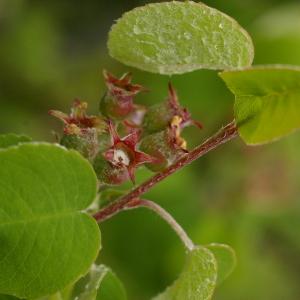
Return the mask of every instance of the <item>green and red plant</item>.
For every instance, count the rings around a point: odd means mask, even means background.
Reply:
[[[10,134],[0,136],[0,242],[0,298],[45,299],[126,299],[125,289],[108,267],[94,264],[101,247],[99,224],[109,218],[122,211],[142,207],[149,208],[168,222],[181,239],[187,250],[187,261],[181,276],[155,300],[200,300],[211,299],[216,286],[230,274],[235,264],[235,253],[229,246],[221,244],[195,245],[183,229],[168,212],[154,202],[144,199],[144,194],[161,181],[207,153],[239,136],[249,145],[259,145],[279,139],[300,127],[300,69],[292,66],[261,66],[251,67],[254,51],[251,39],[247,33],[236,21],[224,14],[201,3],[173,1],[146,5],[128,12],[112,26],[109,36],[108,46],[111,56],[125,64],[146,71],[168,75],[184,73],[203,68],[223,71],[219,74],[235,96],[234,119],[194,149],[189,149],[186,141],[181,134],[185,127],[192,125],[202,128],[202,124],[192,118],[190,112],[180,105],[176,92],[171,83],[166,91],[166,99],[160,103],[147,107],[135,104],[134,99],[139,92],[148,91],[141,85],[132,83],[131,73],[124,74],[120,79],[104,70],[104,78],[107,88],[99,104],[99,111],[90,116],[86,112],[88,104],[75,99],[69,115],[52,109],[49,113],[63,122],[64,127],[58,144],[35,142],[27,137]],[[142,165],[155,173],[152,177],[113,201],[104,204],[103,191],[130,180],[135,184],[135,170]]]

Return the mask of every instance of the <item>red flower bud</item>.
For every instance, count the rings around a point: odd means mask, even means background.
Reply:
[[[124,74],[120,79],[116,78],[111,74],[106,71],[103,72],[107,89],[107,90],[100,103],[100,110],[101,114],[108,118],[119,120],[123,120],[125,118],[134,111],[135,107],[133,101],[134,96],[140,92],[145,89],[141,85],[133,84],[131,82],[131,74],[129,73]]]
[[[175,115],[181,118],[181,122],[179,125],[181,129],[187,126],[191,125],[195,125],[200,128],[202,128],[202,124],[196,121],[191,118],[191,114],[188,112],[186,108],[181,107],[176,92],[169,82],[169,94],[167,100],[162,103],[157,104],[150,107],[145,115],[143,123],[143,127],[146,134],[154,133],[163,130],[169,126]]]

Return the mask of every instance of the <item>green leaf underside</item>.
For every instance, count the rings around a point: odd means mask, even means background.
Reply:
[[[238,71],[227,71],[220,74],[222,78],[235,96],[234,113],[240,135],[245,142],[250,145],[262,144],[276,140],[294,131],[300,127],[300,68],[276,65],[274,66],[261,66]]]
[[[96,259],[100,246],[100,233],[96,221],[82,211],[91,204],[95,197],[97,184],[96,177],[89,163],[76,152],[67,150],[59,146],[43,143],[28,143],[0,151],[0,245],[0,293],[14,295],[20,298],[35,298],[52,294],[77,280],[87,272],[92,263]]]
[[[0,149],[3,148],[8,148],[8,147],[17,145],[21,143],[24,143],[32,141],[30,140],[32,139],[24,135],[8,134],[3,134],[1,135],[0,136]]]
[[[107,267],[103,265],[93,265],[89,273],[76,284],[72,295],[72,299],[83,300],[127,300],[125,290],[122,284],[113,272]]]
[[[177,280],[164,292],[153,299],[154,300],[208,300],[212,297],[217,280],[217,262],[214,256],[211,251],[206,248],[197,246],[195,249],[188,253],[187,260],[183,271]]]
[[[149,72],[164,74],[179,74],[199,69],[230,69],[250,66],[253,60],[254,51],[252,41],[247,33],[235,20],[215,9],[202,4],[191,1],[173,1],[150,4],[131,10],[123,15],[112,28],[109,35],[108,46],[111,56],[123,63]]]
[[[222,283],[232,272],[234,269],[236,265],[236,255],[234,251],[230,246],[223,244],[218,244],[214,243],[206,246],[214,255],[216,259],[218,267],[217,279],[217,283],[218,285]]]

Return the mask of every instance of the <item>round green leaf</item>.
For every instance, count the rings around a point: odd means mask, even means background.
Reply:
[[[232,272],[234,269],[236,265],[236,255],[234,251],[230,246],[224,244],[220,244],[214,243],[206,246],[214,255],[216,259],[218,268],[217,280],[217,284],[221,284]]]
[[[96,259],[100,246],[100,234],[97,222],[83,211],[90,205],[95,197],[97,184],[96,177],[90,164],[76,152],[67,150],[57,145],[34,143],[29,143],[0,150],[0,254],[0,293],[12,295],[22,298],[35,298],[51,294],[74,282],[87,272],[92,263]]]
[[[254,53],[252,41],[247,33],[235,20],[215,9],[202,4],[191,1],[173,1],[151,4],[134,9],[124,14],[112,28],[109,35],[108,46],[111,56],[123,63],[146,71],[163,74],[178,74],[200,69],[229,69],[250,66],[252,62]]]
[[[230,90],[235,94],[235,98],[234,113],[240,135],[247,144],[252,145],[260,144],[270,142],[278,139],[300,128],[300,67],[279,66],[262,66],[244,70],[234,71],[227,71],[220,74]]]
[[[213,294],[216,285],[217,279],[217,262],[212,252],[208,249],[203,247],[197,246],[192,251],[188,253],[187,260],[186,264],[179,278],[163,293],[154,298],[153,300],[210,300]]]
[[[10,133],[11,134],[4,134],[0,135],[0,148],[6,148],[12,146],[19,145],[17,144],[24,143],[32,141],[30,140],[32,139],[24,135],[18,135]]]

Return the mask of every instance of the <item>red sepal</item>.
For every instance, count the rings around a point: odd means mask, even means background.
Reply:
[[[202,130],[203,126],[199,121],[197,121],[193,120],[189,111],[185,108],[184,108],[180,105],[176,91],[170,82],[169,81],[168,88],[168,98],[169,104],[172,109],[174,112],[174,116],[180,116],[182,120],[180,125],[181,129],[185,127],[190,125],[194,125]]]
[[[122,138],[120,138],[112,121],[108,119],[108,126],[109,130],[112,140],[112,145],[104,154],[104,156],[109,162],[117,167],[122,167],[126,168],[129,176],[133,183],[135,182],[135,171],[137,167],[143,164],[148,163],[153,163],[157,162],[157,159],[143,152],[137,150],[137,145],[140,139],[140,130],[134,130],[126,136]]]

